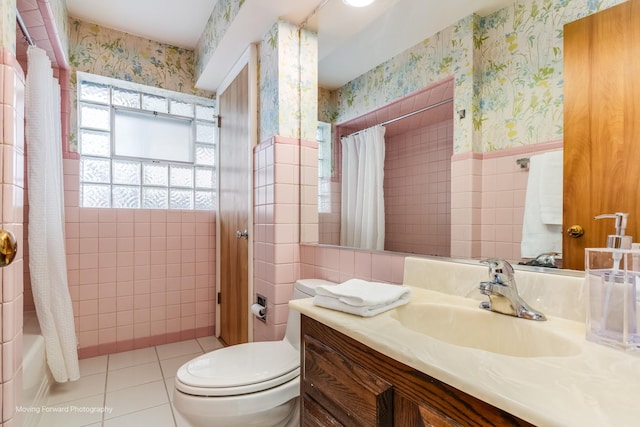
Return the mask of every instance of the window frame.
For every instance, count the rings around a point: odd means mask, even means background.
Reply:
[[[318,154],[318,199],[317,201],[319,213],[331,213],[331,208],[332,195],[330,189],[332,178],[334,172],[333,139],[333,127],[331,123],[318,121],[317,132]],[[323,156],[319,156],[322,152]],[[320,138],[320,133],[323,136]]]
[[[184,94],[90,74],[78,71],[77,88],[77,105],[78,153],[80,157],[79,186],[80,198],[79,203],[80,207],[182,210],[215,210],[217,206],[218,116],[215,100]],[[116,130],[115,126],[116,114],[118,110],[137,114],[157,116],[190,123],[188,150],[193,161],[172,160],[116,154]],[[107,110],[109,115],[109,129],[83,124],[83,107]],[[108,156],[105,155],[106,148],[100,153],[83,154],[83,138],[90,134],[109,139]],[[117,165],[131,162],[138,169],[131,176],[136,177],[133,184],[121,183],[115,180],[115,169]],[[145,170],[153,165],[163,165],[166,170],[164,182],[159,184],[145,182]],[[107,100],[97,100],[83,97],[83,84],[91,84],[105,87]],[[92,161],[102,161],[109,162],[108,167],[104,166],[102,171],[103,177],[95,181],[88,176],[85,167]],[[132,99],[138,108],[114,104],[114,90],[133,93]],[[163,98],[167,112],[147,109],[143,108],[144,96]],[[122,207],[121,200],[116,200],[118,189],[129,189],[134,196],[132,205]],[[160,205],[150,206],[144,194],[154,190],[164,190]],[[105,192],[105,197],[95,203],[87,202],[85,190],[90,188]],[[184,183],[173,182],[173,172],[182,169],[191,169],[184,177],[188,177]],[[172,114],[173,105],[191,105],[181,113]],[[175,204],[174,196],[179,196],[185,204]],[[198,132],[201,128],[202,133],[207,140],[200,140]]]

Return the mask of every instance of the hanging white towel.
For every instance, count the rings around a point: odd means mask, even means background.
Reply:
[[[333,286],[320,286],[316,288],[316,295],[314,298],[314,304],[320,306],[366,317],[374,316],[383,312],[402,305],[409,302],[411,294],[410,288],[404,286],[385,283],[367,281],[359,279],[351,279],[341,284]]]
[[[555,182],[550,179],[543,178],[547,159],[545,154],[530,157],[529,174],[526,193],[521,246],[521,257],[526,258],[534,258],[543,253],[552,252],[562,253],[562,220],[561,216],[562,208],[562,171],[558,173],[555,155],[550,157],[554,163],[553,172],[550,176],[555,176]],[[558,201],[557,191],[561,191],[559,198],[560,204],[559,208],[550,202],[547,211],[551,217],[556,216],[556,218],[549,218],[553,222],[549,224],[543,223],[542,212],[542,194],[553,186],[560,187],[554,189],[555,197],[545,197],[545,204],[553,200]],[[560,211],[560,218],[558,222],[557,215]]]
[[[540,209],[542,223],[550,225],[562,225],[562,211],[563,207],[562,203],[563,195],[563,152],[560,150],[542,154],[541,159],[542,166],[541,185],[539,185]]]

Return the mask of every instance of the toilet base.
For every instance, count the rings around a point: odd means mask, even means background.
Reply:
[[[178,414],[192,427],[300,427],[300,411],[299,398],[295,398],[293,401],[287,402],[277,407],[262,413],[247,414],[231,418],[226,417],[206,416],[198,416],[194,414],[185,414],[181,412]]]
[[[300,414],[299,393],[299,376],[293,380],[278,387],[260,392],[242,396],[208,397],[190,395],[174,389],[173,403],[180,416],[187,421],[193,427],[298,427]]]

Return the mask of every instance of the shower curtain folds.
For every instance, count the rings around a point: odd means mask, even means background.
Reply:
[[[56,382],[74,381],[80,378],[73,312],[68,287],[64,232],[64,213],[62,167],[62,151],[60,97],[60,88],[53,76],[51,63],[44,50],[31,45],[27,51],[28,61],[25,98],[25,116],[26,122],[25,137],[27,145],[27,168],[29,215],[28,230],[29,264],[34,301],[37,315],[45,342],[47,362]]]
[[[384,250],[385,226],[384,195],[383,191],[385,146],[384,135],[386,129],[382,126],[376,126],[342,138],[342,180],[340,245],[372,250]]]

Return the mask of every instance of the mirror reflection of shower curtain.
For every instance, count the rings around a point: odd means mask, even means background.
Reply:
[[[27,144],[27,168],[29,215],[28,230],[29,264],[35,307],[45,344],[48,365],[56,382],[74,381],[80,377],[77,353],[77,344],[71,299],[69,293],[67,276],[64,231],[64,206],[63,197],[60,89],[58,82],[54,79],[50,61],[45,51],[31,45],[28,49],[28,69],[25,88],[25,116],[26,122],[25,137]]]
[[[385,144],[384,140],[385,128],[381,126],[376,126],[342,138],[342,179],[340,245],[372,250],[384,250],[385,224],[383,182],[384,174]]]

